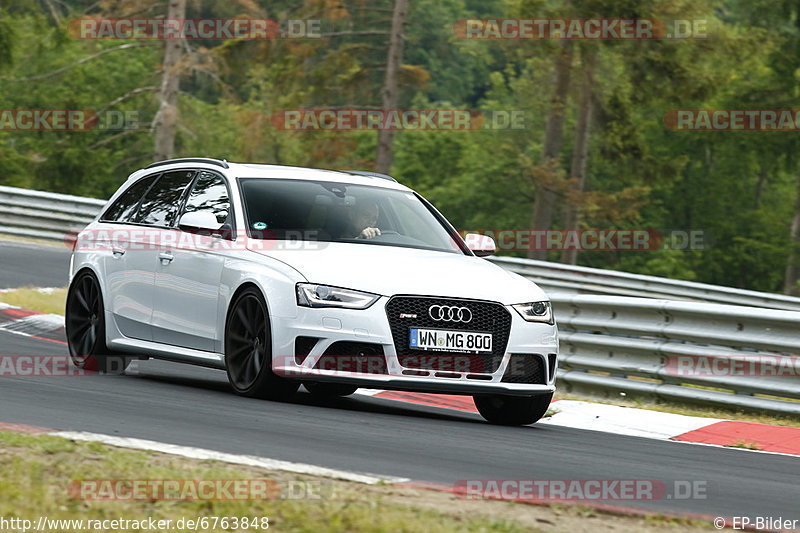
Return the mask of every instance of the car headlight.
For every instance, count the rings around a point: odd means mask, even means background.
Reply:
[[[297,302],[299,306],[318,308],[319,307],[336,307],[354,309],[365,309],[369,307],[381,297],[375,294],[348,289],[323,285],[304,283],[299,283],[296,288]]]
[[[548,301],[542,301],[538,302],[532,302],[520,304],[516,304],[512,306],[527,322],[538,322],[552,324],[554,323],[551,303]]]

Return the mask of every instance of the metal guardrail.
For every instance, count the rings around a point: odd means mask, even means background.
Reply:
[[[533,280],[549,293],[560,294],[604,294],[608,295],[687,300],[800,311],[800,298],[788,296],[616,271],[568,265],[550,262],[504,257],[491,257],[490,261]],[[67,232],[88,224],[105,204],[103,200],[0,186],[0,233],[58,240],[62,240]]]
[[[94,218],[107,201],[75,196],[30,190],[4,186],[0,186],[0,233],[49,240],[63,240],[68,231],[84,227]]]
[[[570,294],[603,294],[619,296],[630,296],[676,300],[686,300],[800,311],[800,298],[778,294],[761,292],[631,273],[526,259],[503,257],[493,257],[489,260],[509,270],[524,276],[534,281],[549,293]]]
[[[560,330],[561,356],[558,374],[560,387],[579,392],[612,396],[620,393],[711,405],[722,405],[789,414],[800,414],[799,366],[796,355],[800,350],[800,298],[614,271],[514,258],[492,257],[494,263],[531,279],[550,293]],[[91,221],[106,202],[101,200],[0,186],[0,232],[44,239],[63,240],[68,231],[78,229]],[[728,370],[737,360],[746,367],[757,357],[771,356],[779,368],[794,369],[795,373],[786,377],[718,375],[713,371],[714,361],[724,362]],[[696,360],[711,367],[712,372],[699,372],[679,365]]]
[[[800,312],[704,303],[594,295],[555,295],[552,299],[559,327],[560,342],[559,387],[572,391],[614,397],[620,394],[716,406],[735,406],[747,410],[800,415],[800,356],[792,355],[800,353]]]

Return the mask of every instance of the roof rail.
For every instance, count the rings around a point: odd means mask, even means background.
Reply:
[[[152,163],[145,168],[150,168],[177,163],[205,163],[215,165],[226,169],[229,168],[228,161],[211,158],[179,158],[175,159],[171,159]]]
[[[341,172],[343,172],[355,175],[378,178],[387,180],[397,182],[397,180],[391,176],[384,174],[370,171],[350,170],[345,170]]]

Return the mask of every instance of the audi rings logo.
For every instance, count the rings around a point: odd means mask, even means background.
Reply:
[[[472,319],[472,314],[471,310],[465,307],[434,305],[429,308],[429,314],[430,318],[436,321],[455,322],[469,323]]]

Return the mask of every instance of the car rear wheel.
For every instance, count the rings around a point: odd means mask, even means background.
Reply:
[[[357,391],[358,387],[350,385],[329,383],[305,382],[304,385],[306,389],[314,395],[323,396],[347,396],[351,395]]]
[[[109,373],[123,373],[133,358],[122,356],[110,356],[106,343],[104,306],[98,281],[92,272],[84,272],[77,275],[71,284],[68,292],[65,313],[65,326],[69,352],[73,363],[79,368],[89,371],[97,371]]]
[[[272,370],[272,342],[270,325],[265,301],[260,291],[252,287],[244,290],[236,297],[230,308],[226,324],[225,339],[225,363],[230,384],[236,393],[248,397],[276,400],[287,400],[299,389],[299,383],[287,380],[275,374]]]
[[[553,393],[528,397],[493,395],[477,395],[472,398],[480,414],[490,423],[501,425],[527,425],[535,422],[542,418],[549,408]]]

